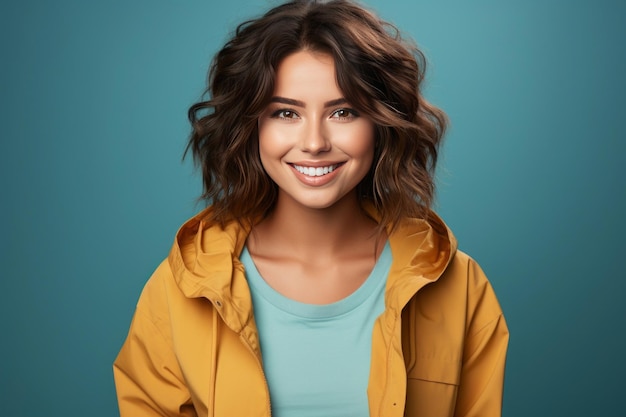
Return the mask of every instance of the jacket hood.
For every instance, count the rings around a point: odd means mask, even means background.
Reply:
[[[240,317],[235,322],[229,323],[233,330],[242,329],[252,316],[250,295],[247,283],[239,257],[250,229],[235,222],[228,224],[225,228],[206,222],[210,206],[186,222],[178,231],[175,242],[168,258],[174,277],[181,291],[186,297],[193,298],[205,297],[215,305],[227,322],[226,317]],[[389,239],[393,260],[389,276],[394,278],[387,283],[385,302],[388,307],[400,312],[409,299],[422,287],[437,280],[445,270],[457,249],[457,242],[452,233],[442,220],[434,212],[430,212],[428,219],[407,219],[389,234]],[[369,215],[378,221],[378,213],[371,207],[365,207]]]
[[[457,250],[457,242],[452,232],[437,214],[431,211],[426,219],[418,218],[412,218],[406,219],[388,235],[393,259],[386,288],[385,302],[388,309],[395,310],[398,316],[411,297],[424,286],[438,280],[449,264]],[[374,219],[379,220],[378,213],[372,208],[367,208],[368,212]]]

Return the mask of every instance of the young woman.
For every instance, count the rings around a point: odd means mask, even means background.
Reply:
[[[495,295],[478,265],[461,251],[447,226],[430,209],[434,188],[433,173],[447,118],[420,95],[425,63],[420,51],[403,41],[394,28],[354,2],[337,0],[328,2],[296,1],[277,6],[260,18],[243,23],[213,61],[207,99],[191,107],[189,114],[193,130],[188,146],[202,170],[208,208],[182,226],[170,254],[148,282],[140,298],[128,337],[113,367],[121,416],[421,416],[500,416],[508,331]]]

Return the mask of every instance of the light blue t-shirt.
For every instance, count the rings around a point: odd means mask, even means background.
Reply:
[[[369,416],[367,393],[370,367],[372,330],[375,319],[384,311],[384,293],[386,280],[392,259],[390,247],[387,243],[368,278],[354,293],[335,303],[319,305],[301,303],[283,296],[268,285],[259,274],[246,248],[242,252],[241,257],[251,289],[255,318],[259,331],[264,370],[270,391],[272,415],[276,417],[362,417]]]

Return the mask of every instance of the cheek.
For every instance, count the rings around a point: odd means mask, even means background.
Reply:
[[[271,134],[271,129],[264,123],[259,123],[258,136],[258,142],[259,152],[262,162],[266,157],[269,151],[270,153],[274,147],[272,138],[276,136]]]
[[[371,163],[374,155],[375,142],[374,137],[375,139],[374,128],[369,124],[362,125],[345,135],[343,141],[343,149],[353,157],[362,159],[366,162]]]
[[[260,161],[266,172],[270,173],[272,170],[272,166],[280,162],[283,150],[281,144],[280,133],[270,127],[271,125],[260,123],[259,128],[258,144]]]
[[[267,141],[260,137],[259,142],[259,155],[261,164],[265,171],[268,171],[270,161],[272,160],[271,156],[272,155],[267,153],[270,152],[272,148],[267,142]]]

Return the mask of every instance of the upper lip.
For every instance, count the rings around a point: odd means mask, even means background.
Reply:
[[[305,167],[324,167],[343,164],[341,163],[344,163],[344,161],[338,161],[340,162],[334,161],[300,161],[296,162],[289,162],[290,165],[295,165]]]

